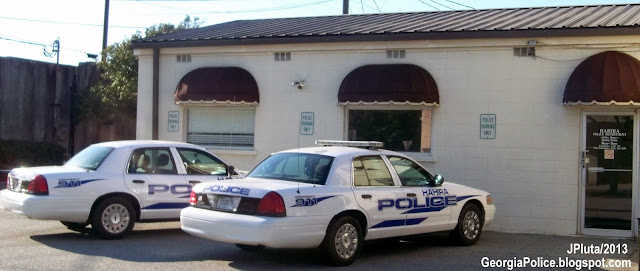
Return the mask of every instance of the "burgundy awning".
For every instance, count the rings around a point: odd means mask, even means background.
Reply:
[[[410,64],[390,64],[388,65],[368,65],[357,68],[348,74],[343,80],[339,90],[338,97],[339,104],[398,104],[421,105],[438,105],[439,101],[438,89],[434,79],[426,70],[418,66]]]
[[[175,103],[219,103],[242,104],[259,104],[259,93],[257,83],[251,74],[247,71],[241,68],[235,67],[209,67],[207,68],[199,68],[188,73],[179,81],[174,94]]]
[[[606,51],[592,56],[581,62],[571,75],[566,85],[563,100],[563,104],[576,105],[640,105],[640,61],[633,57],[624,53],[612,51]]]

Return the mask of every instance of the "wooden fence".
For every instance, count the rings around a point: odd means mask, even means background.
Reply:
[[[77,67],[54,64],[7,57],[0,57],[0,139],[9,140],[19,140],[56,143],[66,148],[69,153],[73,154],[93,143],[112,140],[135,139],[135,116],[117,116],[118,122],[106,123],[90,120],[86,120],[80,123],[72,123],[72,95],[85,93],[99,80],[99,72],[95,63],[82,63]]]

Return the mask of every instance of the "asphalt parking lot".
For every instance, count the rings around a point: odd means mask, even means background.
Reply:
[[[256,252],[243,251],[230,244],[214,242],[193,237],[181,231],[177,222],[137,224],[133,232],[124,239],[111,241],[101,240],[90,234],[82,234],[69,231],[57,221],[47,221],[31,220],[4,210],[0,210],[0,270],[226,270],[310,270],[334,268],[324,261],[322,252],[317,250],[267,250]],[[483,264],[501,264],[503,268],[488,268],[495,270],[508,270],[507,260],[523,260],[528,257],[532,261],[566,258],[576,263],[587,260],[598,261],[602,258],[632,262],[632,266],[624,268],[594,268],[590,270],[638,270],[638,245],[636,240],[587,237],[575,237],[485,232],[477,244],[470,247],[452,246],[445,237],[438,236],[412,241],[368,242],[363,252],[353,265],[339,269],[349,270],[483,270]],[[568,254],[567,250],[576,244],[584,246],[607,246],[615,250],[626,248],[626,253],[601,254]],[[533,268],[530,262],[526,268],[513,268],[513,270],[577,270],[576,266],[569,268]],[[589,270],[585,267],[580,270]]]

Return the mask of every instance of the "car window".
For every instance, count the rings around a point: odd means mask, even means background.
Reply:
[[[394,169],[398,175],[403,186],[427,186],[433,183],[434,177],[427,171],[422,167],[416,163],[408,159],[400,157],[388,157]]]
[[[333,161],[333,157],[315,154],[297,153],[279,153],[270,156],[254,168],[247,176],[250,177],[273,179],[319,184],[324,185]]]
[[[181,159],[186,168],[187,174],[194,175],[227,175],[227,169],[225,164],[214,156],[206,152],[200,150],[185,148],[177,148]]]
[[[129,160],[127,172],[133,174],[178,174],[169,148],[140,148],[133,151]]]
[[[381,156],[365,156],[363,157],[357,157],[353,159],[354,186],[395,186],[389,170]]]
[[[113,147],[109,147],[101,146],[91,145],[75,155],[70,160],[65,163],[66,166],[74,166],[82,168],[89,170],[96,170],[99,166],[104,160],[114,149]]]

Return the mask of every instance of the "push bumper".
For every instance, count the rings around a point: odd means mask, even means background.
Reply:
[[[314,248],[320,245],[326,233],[328,219],[321,217],[266,217],[245,215],[213,211],[189,206],[181,211],[180,219],[182,230],[192,235],[211,240],[237,244],[258,245],[274,248]]]

